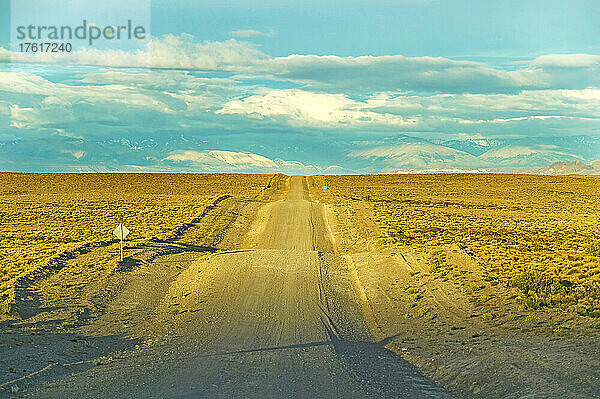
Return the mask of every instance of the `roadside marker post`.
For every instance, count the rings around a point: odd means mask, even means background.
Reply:
[[[115,230],[113,232],[115,236],[120,239],[120,260],[123,261],[123,241],[125,238],[130,232],[123,224],[119,224]]]

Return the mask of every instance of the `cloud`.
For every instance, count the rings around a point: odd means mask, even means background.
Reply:
[[[196,78],[186,72],[172,71],[151,71],[132,73],[112,71],[86,75],[75,84],[57,83],[31,73],[17,72],[0,72],[0,104],[6,103],[11,125],[16,128],[29,129],[42,128],[65,129],[87,135],[109,135],[117,131],[143,131],[147,133],[161,129],[179,129],[186,124],[191,125],[199,119],[208,119],[207,112],[220,108],[227,99],[240,93],[233,80],[218,78]]]
[[[272,124],[353,131],[366,128],[382,130],[427,131],[430,135],[477,134],[489,137],[502,136],[520,131],[539,131],[545,134],[563,134],[567,132],[580,132],[600,128],[600,89],[589,89],[581,90],[535,90],[512,94],[457,94],[413,95],[401,93],[379,93],[362,100],[353,99],[343,94],[321,93],[298,89],[263,89],[261,93],[231,100],[215,113],[222,115],[238,115],[255,124]]]
[[[549,54],[538,57],[532,61],[519,62],[521,63],[536,67],[560,67],[575,68],[600,67],[600,55],[586,54]]]
[[[496,125],[534,122],[550,124],[555,123],[593,123],[600,122],[600,89],[590,88],[582,90],[527,90],[514,94],[449,94],[425,95],[420,96],[400,93],[382,93],[369,97],[365,102],[365,109],[374,112],[411,116],[420,115],[420,123],[432,123],[437,120],[440,125],[496,124]]]
[[[363,110],[364,104],[353,100],[341,94],[333,94],[315,93],[297,89],[275,89],[263,94],[259,94],[240,99],[233,100],[225,104],[220,110],[216,111],[217,114],[237,114],[246,115],[252,118],[263,118],[267,117],[274,118],[281,117],[296,126],[329,127],[354,127],[364,125],[406,126],[417,123],[416,119],[406,119],[400,116],[367,111]]]
[[[526,90],[512,94],[489,94],[453,93],[416,95],[408,92],[381,92],[364,97],[332,92],[311,91],[308,87],[300,89],[273,89],[268,81],[257,85],[251,80],[240,78],[210,78],[197,75],[185,70],[102,70],[70,79],[67,83],[53,82],[35,74],[20,72],[0,72],[0,114],[10,118],[8,125],[18,129],[62,129],[79,136],[108,135],[118,132],[193,131],[221,131],[278,129],[282,130],[310,128],[352,132],[368,129],[373,132],[381,131],[426,132],[429,136],[467,134],[494,137],[532,132],[549,135],[578,134],[600,130],[600,88],[577,90]]]
[[[216,41],[197,42],[191,35],[186,34],[176,35],[169,34],[159,37],[155,37],[149,40],[145,49],[130,52],[111,49],[84,48],[72,52],[58,53],[47,52],[39,53],[12,52],[0,47],[0,61],[16,63],[32,63],[89,65],[113,67],[132,67],[215,71],[238,70],[249,66],[268,57],[248,43],[232,39],[220,42]]]
[[[144,127],[143,120],[139,120],[140,116],[152,114],[170,115],[174,114],[176,104],[165,101],[148,92],[121,85],[91,86],[73,86],[52,82],[36,75],[21,73],[0,72],[0,93],[5,100],[12,98],[15,103],[10,106],[11,127],[32,129],[37,128],[59,128],[76,124],[88,131],[90,125],[99,124],[119,125],[137,120],[138,127]]]
[[[403,91],[437,93],[517,93],[523,90],[565,89],[581,89],[600,86],[600,55],[589,54],[545,55],[532,60],[515,63],[518,67],[513,70],[502,69],[480,62],[457,60],[441,57],[408,57],[401,55],[342,57],[334,55],[292,55],[281,57],[272,57],[260,51],[252,44],[237,40],[197,42],[191,34],[157,36],[148,41],[147,49],[130,52],[118,50],[81,49],[70,53],[31,53],[11,52],[0,48],[0,60],[16,63],[59,63],[122,67],[149,67],[153,68],[235,72],[244,77],[264,77],[295,82],[315,91],[371,94],[383,91]],[[233,32],[239,37],[255,37],[272,35],[273,31],[239,30]]]
[[[221,42],[213,42],[195,43],[192,36],[186,35],[175,36],[171,34],[156,40],[151,40],[149,51],[151,55],[151,65],[156,68],[171,68],[213,70],[234,70],[251,65],[262,59],[267,59],[266,55],[249,44],[232,39]]]
[[[275,36],[275,32],[274,30],[270,30],[266,32],[261,31],[257,30],[248,29],[246,30],[237,30],[230,32],[233,37],[242,38],[246,38],[267,37],[273,37]]]
[[[86,152],[81,150],[62,150],[61,152],[72,155],[75,159],[79,160],[85,156],[86,154]]]
[[[461,134],[497,137],[533,132],[548,135],[569,135],[600,131],[600,88],[577,90],[526,90],[513,94],[450,94],[418,95],[405,92],[382,92],[363,97],[301,89],[277,89],[266,87],[270,82],[255,83],[241,78],[209,78],[178,70],[100,70],[91,73],[68,79],[68,83],[54,82],[34,74],[22,72],[0,72],[0,121],[7,117],[13,129],[61,129],[73,135],[82,137],[169,131],[192,132],[255,131],[305,129],[304,134],[317,133],[320,129],[355,134],[362,132],[426,132],[429,137],[442,136],[449,137]]]
[[[600,71],[596,55],[581,55],[571,58],[539,58],[516,70],[507,70],[499,69],[483,63],[450,59],[442,57],[407,57],[400,55],[347,57],[307,55],[291,55],[286,57],[268,58],[248,67],[256,73],[265,73],[276,78],[303,82],[313,89],[327,91],[331,90],[357,93],[401,90],[417,92],[466,93],[517,93],[523,90],[556,89],[582,89],[587,87],[600,85]],[[589,73],[582,73],[581,67],[586,67]],[[564,66],[559,70],[554,67],[559,65]]]
[[[487,120],[459,120],[458,123],[469,124],[499,124],[512,122],[529,121],[540,121],[566,119],[573,119],[597,121],[600,118],[581,118],[568,116],[554,115],[535,115],[533,116],[528,116],[509,118],[498,118]]]
[[[484,64],[467,61],[456,61],[441,57],[405,57],[401,55],[347,57],[307,55],[291,55],[286,57],[271,58],[253,66],[257,72],[267,72],[278,78],[304,82],[312,87],[324,90],[342,90],[375,92],[401,90],[443,92],[501,92],[514,91],[523,86],[527,86],[529,82],[510,74],[510,72],[494,69]]]

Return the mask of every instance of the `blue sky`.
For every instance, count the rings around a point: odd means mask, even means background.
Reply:
[[[274,31],[276,36],[254,39],[266,53],[275,56],[283,56],[296,53],[345,56],[402,54],[408,56],[483,57],[531,57],[549,53],[600,52],[600,45],[597,39],[600,34],[600,26],[595,22],[600,9],[600,3],[592,0],[559,1],[553,0],[523,1],[482,0],[410,1],[395,0],[371,1],[350,0],[294,1],[153,1],[152,31],[158,35],[170,33],[189,33],[208,40],[224,40],[230,37],[230,32],[241,29],[252,29],[265,32]]]
[[[452,171],[531,171],[557,161],[592,161],[600,158],[600,28],[594,18],[600,11],[599,1],[513,1],[411,0],[235,1],[149,0],[95,2],[67,0],[36,0],[26,8],[13,1],[11,12],[4,1],[0,14],[3,25],[0,53],[0,170],[49,171],[218,171],[309,173]],[[24,54],[19,51],[15,30],[19,24],[78,25],[83,18],[99,27],[122,24],[131,19],[151,33],[144,40],[83,42],[73,41],[74,52],[66,54]]]

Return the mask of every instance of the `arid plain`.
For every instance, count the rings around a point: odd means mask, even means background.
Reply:
[[[407,175],[290,177],[282,175],[107,174],[89,175],[0,174],[0,397],[320,397],[595,398],[600,391],[600,177],[509,175]],[[125,242],[125,260],[119,262],[119,244],[111,231],[122,221],[132,232]]]

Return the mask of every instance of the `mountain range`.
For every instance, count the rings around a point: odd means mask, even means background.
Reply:
[[[369,140],[349,140],[343,137],[292,135],[274,140],[264,136],[246,138],[198,137],[175,134],[169,136],[139,137],[133,136],[125,138],[95,141],[55,135],[42,140],[17,140],[0,142],[0,171],[93,172],[131,171],[186,172],[218,172],[307,174],[328,173],[410,173],[477,172],[564,174],[597,174],[600,169],[600,137],[588,136],[566,137],[540,137],[509,139],[432,140],[409,136],[379,137]]]

